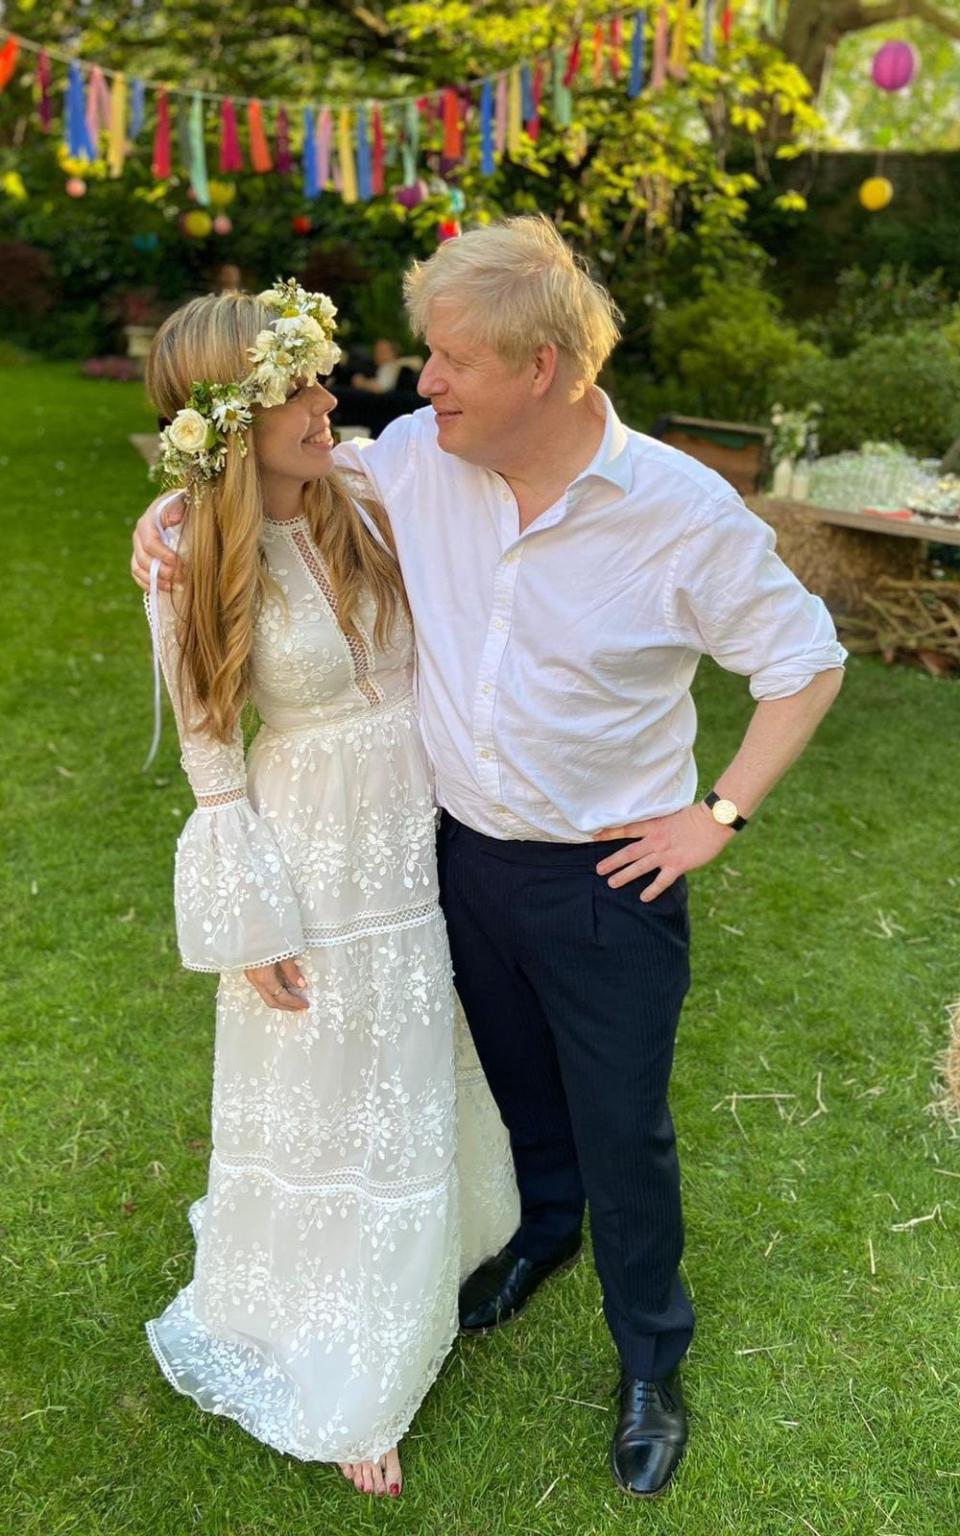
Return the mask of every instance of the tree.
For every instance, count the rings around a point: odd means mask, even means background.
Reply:
[[[960,10],[953,0],[848,0],[789,0],[779,27],[772,33],[787,59],[799,68],[817,94],[820,90],[832,53],[845,38],[893,22],[916,21],[947,38],[960,39]]]

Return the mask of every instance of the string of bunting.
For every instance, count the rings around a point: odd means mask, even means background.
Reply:
[[[290,176],[297,169],[291,145],[291,115],[299,118],[300,168],[307,199],[333,189],[348,204],[383,194],[392,145],[399,149],[405,189],[416,189],[422,132],[439,129],[442,160],[449,171],[467,155],[466,129],[473,109],[479,105],[480,170],[485,177],[495,173],[498,156],[518,154],[525,137],[536,144],[545,109],[558,129],[572,125],[575,90],[588,81],[597,90],[607,83],[624,88],[629,99],[664,89],[668,79],[684,81],[692,53],[691,0],[650,0],[649,7],[597,19],[587,41],[579,34],[528,61],[466,84],[384,101],[300,105],[146,81],[77,58],[0,29],[0,94],[12,83],[24,53],[37,56],[32,75],[27,75],[41,132],[51,134],[55,126],[53,63],[66,66],[62,119],[65,146],[72,161],[89,162],[104,158],[110,177],[119,177],[147,126],[147,96],[153,96],[151,170],[158,181],[171,177],[175,157],[188,173],[194,198],[202,207],[210,204],[207,133],[211,107],[217,115],[217,167],[221,176],[245,171]],[[718,35],[725,45],[731,41],[734,19],[733,4],[699,0],[700,60],[715,64]],[[267,107],[275,113],[272,149],[264,113]],[[240,114],[246,124],[246,159],[241,142]]]

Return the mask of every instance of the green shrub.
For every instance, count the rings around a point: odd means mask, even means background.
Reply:
[[[960,353],[943,334],[916,326],[899,335],[882,334],[865,341],[846,358],[814,358],[795,363],[781,373],[777,386],[778,397],[786,407],[801,407],[815,399],[821,406],[820,447],[825,454],[858,447],[866,440],[897,441],[922,456],[939,456],[960,433]]]
[[[700,297],[658,312],[652,324],[652,354],[655,371],[662,384],[662,398],[670,403],[666,408],[704,417],[764,422],[778,393],[776,381],[783,368],[817,360],[817,349],[780,315],[779,301],[756,283],[733,283],[710,279],[705,284]]]
[[[837,298],[835,304],[809,326],[810,336],[828,352],[844,357],[873,336],[923,324],[936,325],[949,305],[951,299],[940,270],[916,278],[906,262],[896,268],[887,262],[871,274],[857,265],[842,271],[836,280]]]

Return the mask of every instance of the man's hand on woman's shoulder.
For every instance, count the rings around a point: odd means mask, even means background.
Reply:
[[[156,509],[163,500],[168,501],[159,516],[164,528],[173,528],[183,520],[183,509],[181,500],[169,500],[169,493],[156,498],[138,520],[133,535],[133,554],[131,560],[131,573],[136,583],[145,591],[149,590],[151,561],[155,558],[160,561],[158,582],[160,590],[169,591],[182,579],[182,564],[175,551],[165,544],[156,523]]]

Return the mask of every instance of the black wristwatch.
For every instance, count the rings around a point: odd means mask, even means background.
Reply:
[[[704,796],[704,804],[710,812],[714,820],[720,825],[731,828],[735,831],[739,831],[748,824],[748,819],[740,814],[734,802],[719,795],[713,790]]]

